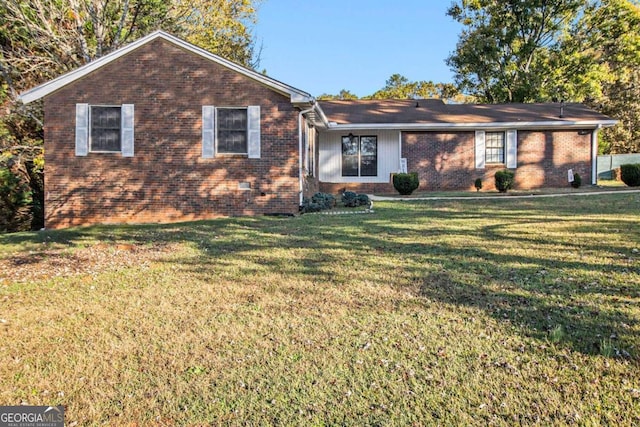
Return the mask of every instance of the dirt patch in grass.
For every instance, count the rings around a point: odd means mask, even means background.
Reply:
[[[176,245],[166,244],[149,245],[126,243],[97,243],[83,247],[46,249],[46,245],[39,250],[34,250],[24,253],[20,253],[4,258],[0,258],[0,284],[36,282],[41,282],[58,277],[68,277],[80,275],[92,277],[107,271],[114,271],[133,267],[148,268],[151,262],[158,261],[174,250]]]

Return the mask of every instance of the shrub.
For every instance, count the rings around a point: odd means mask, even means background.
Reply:
[[[311,199],[305,198],[303,201],[302,205],[300,207],[300,212],[304,214],[305,213],[319,212],[323,209],[321,205],[317,203],[312,202]]]
[[[571,186],[574,188],[579,188],[581,185],[581,178],[579,174],[578,173],[574,173],[574,179],[572,183],[571,181]]]
[[[367,194],[358,194],[356,198],[357,207],[358,206],[369,206],[370,204],[370,200]]]
[[[311,199],[311,203],[316,203],[322,206],[322,209],[330,209],[334,207],[336,203],[335,197],[331,194],[318,192],[313,195]]]
[[[31,208],[32,198],[32,192],[27,183],[7,167],[0,167],[0,232],[9,232],[29,230],[32,218]]]
[[[393,184],[395,189],[402,195],[409,195],[413,193],[419,186],[419,182],[418,173],[414,172],[412,173],[398,173],[393,176]]]
[[[334,207],[336,203],[335,197],[331,194],[318,192],[313,195],[311,199],[305,198],[300,208],[300,212],[303,213],[319,212],[320,211],[330,209]]]
[[[341,198],[344,205],[344,206],[349,207],[356,207],[357,205],[357,193],[356,193],[352,191],[344,191]]]
[[[482,182],[481,178],[477,178],[474,183],[475,187],[477,191],[481,191],[479,190],[482,189]]]
[[[350,207],[367,206],[371,203],[369,197],[365,194],[358,194],[352,191],[344,191],[342,194],[342,202],[345,207]]]
[[[513,187],[514,181],[514,172],[506,169],[504,170],[500,170],[495,173],[495,185],[499,192],[505,193]]]
[[[620,166],[620,178],[627,186],[634,187],[640,186],[640,164],[624,164]]]

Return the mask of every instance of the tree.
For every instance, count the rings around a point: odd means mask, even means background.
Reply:
[[[260,48],[256,48],[254,39],[251,33],[251,28],[256,22],[256,4],[261,0],[174,0],[169,16],[176,25],[176,33],[183,36],[189,42],[237,63],[255,69],[259,66],[260,58]]]
[[[465,26],[455,51],[446,61],[456,73],[455,80],[460,90],[475,96],[481,101],[492,103],[503,102],[528,102],[548,100],[558,83],[549,76],[558,76],[549,73],[554,57],[560,50],[562,37],[577,19],[587,0],[459,0],[449,8],[447,14]]]
[[[355,100],[359,97],[348,90],[344,89],[342,89],[337,95],[325,94],[320,95],[317,99],[322,100]]]
[[[367,99],[420,99],[431,98],[452,99],[457,97],[458,92],[453,84],[445,83],[434,83],[431,81],[420,81],[412,82],[407,78],[399,74],[394,74],[387,79],[383,88],[364,98]]]
[[[640,32],[640,4],[627,0],[604,0],[590,5],[570,39],[599,66],[603,77],[600,82],[601,86],[601,96],[587,98],[586,102],[603,113],[620,120],[616,126],[604,130],[601,139],[601,151],[607,153],[621,153],[640,152]]]

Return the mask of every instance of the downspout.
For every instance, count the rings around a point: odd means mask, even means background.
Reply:
[[[592,132],[591,140],[592,150],[592,162],[591,185],[597,185],[597,166],[598,144],[598,132],[601,127],[600,123]]]
[[[312,112],[315,108],[315,99],[311,108],[305,110],[299,111],[298,122],[299,127],[298,131],[299,151],[299,185],[300,189],[299,194],[299,206],[302,206],[304,198],[304,179],[303,175],[304,169],[303,157],[304,153],[303,152],[304,148],[302,142],[302,128],[303,124],[302,121],[303,115]]]

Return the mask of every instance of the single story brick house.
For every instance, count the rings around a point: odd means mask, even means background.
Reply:
[[[580,173],[584,182],[596,183],[597,130],[616,121],[578,104],[453,105],[437,100],[318,101],[308,93],[224,59],[159,30],[86,65],[20,95],[24,104],[43,99],[45,118],[45,226],[51,228],[104,223],[170,222],[213,218],[217,216],[296,213],[304,198],[317,191],[336,192],[347,189],[363,192],[392,192],[391,175],[402,170],[419,172],[422,189],[472,189],[474,180],[479,177],[491,188],[495,171],[506,167],[516,171],[516,188],[532,188],[567,185],[567,169]]]

